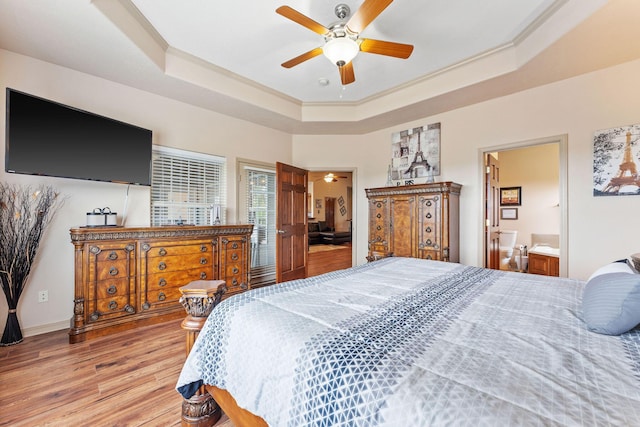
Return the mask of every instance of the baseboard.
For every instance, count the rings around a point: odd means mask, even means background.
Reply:
[[[69,322],[67,319],[66,321],[62,321],[48,324],[31,327],[22,329],[22,333],[24,337],[34,336],[50,332],[57,331],[65,329],[69,329]]]

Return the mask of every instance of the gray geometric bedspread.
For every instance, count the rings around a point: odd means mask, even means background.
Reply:
[[[272,426],[513,426],[640,426],[640,329],[615,337],[588,332],[579,315],[583,281],[496,271],[450,263],[403,258],[391,258],[316,277],[258,289],[225,300],[213,311],[187,360],[177,385],[178,389],[199,381],[227,389],[242,407],[264,418]]]

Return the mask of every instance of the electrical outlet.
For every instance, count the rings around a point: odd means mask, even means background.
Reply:
[[[40,303],[47,302],[48,300],[48,291],[46,290],[42,290],[38,292],[38,302]]]

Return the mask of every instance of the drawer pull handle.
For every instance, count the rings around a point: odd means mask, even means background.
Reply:
[[[128,304],[126,304],[125,307],[125,311],[128,313],[134,313],[135,310],[134,310],[133,306],[132,306]]]
[[[111,276],[115,276],[119,274],[119,272],[117,268],[113,267],[111,267],[109,271],[109,273]]]
[[[235,241],[232,245],[232,249],[238,249],[238,243],[236,242]]]
[[[200,260],[200,264],[202,265],[206,265],[208,261],[206,258],[202,257]]]
[[[108,295],[113,295],[117,293],[117,289],[115,285],[112,285],[108,287],[106,291]]]
[[[207,273],[205,272],[201,272],[200,274],[200,278],[202,279],[206,279],[207,277]]]
[[[234,286],[238,285],[238,281],[237,278],[233,278],[232,283]]]
[[[151,308],[151,304],[147,301],[146,300],[144,304],[143,302],[143,306],[142,306],[144,310],[147,310]]]
[[[203,252],[207,252],[207,246],[205,245],[201,245],[200,249],[202,253]]]
[[[166,263],[162,262],[161,261],[158,265],[158,269],[161,270],[165,270],[167,268]]]
[[[428,260],[432,260],[432,256],[431,255],[427,255],[426,259]]]
[[[239,273],[239,269],[236,267],[234,267],[232,271],[233,271],[233,274],[237,274]]]
[[[240,285],[241,289],[245,290],[248,289],[248,285],[245,283],[243,283]]]
[[[108,259],[111,260],[116,260],[118,257],[117,253],[115,251],[111,251],[108,256]]]
[[[100,313],[99,312],[95,312],[91,314],[90,319],[93,321],[97,321],[99,319],[100,315]]]
[[[231,258],[233,261],[237,261],[238,259],[239,258],[237,253],[233,253],[231,256]]]
[[[167,252],[165,248],[161,248],[159,251],[159,253],[161,256],[165,256],[167,253]]]
[[[162,292],[161,291],[158,295],[158,299],[159,301],[163,301],[166,300],[166,295]]]
[[[117,302],[113,301],[112,301],[108,303],[108,308],[113,311],[114,310],[116,310],[118,305]]]
[[[166,286],[167,282],[166,279],[162,278],[159,281],[158,285],[161,287],[162,287]]]

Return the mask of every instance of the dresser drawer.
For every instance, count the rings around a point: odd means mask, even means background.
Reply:
[[[88,321],[91,322],[117,317],[127,316],[135,314],[135,309],[132,303],[130,296],[116,296],[99,300],[89,302],[89,315]]]
[[[187,270],[189,270],[200,267],[209,270],[213,269],[213,260],[211,252],[201,253],[187,254],[179,256],[172,256],[156,257],[147,259],[145,273],[150,274]]]
[[[174,272],[166,272],[151,274],[147,275],[143,284],[143,288],[147,290],[159,290],[169,288],[185,286],[192,281],[199,280],[213,280],[213,273],[211,269],[199,268]]]
[[[179,288],[167,288],[148,292],[146,301],[143,304],[143,309],[149,309],[155,307],[159,305],[168,304],[176,304],[179,299],[181,295]]]
[[[96,282],[95,287],[91,287],[89,291],[89,299],[103,299],[118,296],[127,296],[133,292],[135,292],[135,282],[130,278],[119,278],[121,279],[104,280]]]
[[[97,262],[90,264],[89,273],[90,281],[102,281],[112,279],[116,279],[127,278],[135,275],[134,266],[134,262],[123,258],[122,260]]]
[[[167,241],[163,242],[143,243],[142,250],[146,253],[146,257],[149,258],[171,256],[179,256],[187,254],[207,253],[211,254],[213,251],[213,245],[211,240],[201,240],[203,241],[184,242],[180,243]]]

